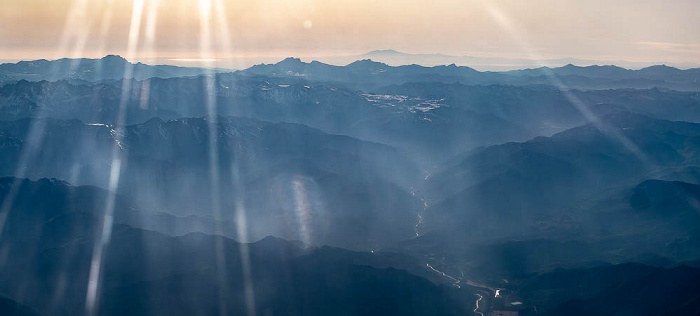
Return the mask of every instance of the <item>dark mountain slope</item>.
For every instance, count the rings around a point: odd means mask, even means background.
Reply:
[[[659,120],[644,116],[623,112],[603,117],[601,121],[602,131],[592,124],[571,129],[548,138],[540,137],[521,143],[510,143],[489,147],[470,153],[463,158],[447,165],[442,171],[430,177],[429,187],[439,192],[437,199],[441,196],[449,196],[450,192],[470,187],[490,179],[510,177],[516,180],[516,175],[524,174],[522,181],[503,180],[516,186],[525,187],[523,180],[527,181],[529,186],[547,186],[544,191],[568,188],[583,192],[598,188],[602,185],[612,185],[617,181],[637,178],[651,171],[671,166],[679,166],[698,163],[698,147],[700,143],[700,125],[691,123]],[[568,179],[575,182],[563,187],[557,183]]]
[[[591,269],[559,270],[534,277],[526,281],[518,293],[528,305],[535,306],[539,315],[680,315],[697,315],[700,311],[700,295],[693,285],[700,280],[700,269],[681,267],[670,269],[657,268],[636,264],[625,264]]]
[[[684,169],[691,173],[699,164],[700,124],[668,121],[627,113],[608,116],[602,120],[603,131],[591,125],[571,129],[548,138],[540,137],[524,143],[510,143],[484,148],[467,154],[429,177],[419,194],[423,194],[429,206],[421,214],[420,236],[401,245],[403,250],[432,257],[435,268],[453,275],[469,271],[473,279],[488,278],[498,279],[550,270],[557,267],[575,267],[595,265],[603,262],[620,263],[634,261],[663,265],[695,259],[700,256],[700,239],[697,234],[698,221],[695,185],[675,182],[645,181],[651,178],[686,178]]]
[[[388,267],[395,263],[407,267],[415,266],[407,256],[404,261],[393,255],[381,260],[382,253],[370,254],[377,257],[369,263],[382,268],[354,264],[366,261],[367,254],[346,252],[341,256],[331,249],[305,248],[298,244],[270,237],[251,244],[241,244],[226,238],[195,233],[179,237],[171,237],[118,224],[108,231],[102,230],[104,219],[101,210],[91,208],[92,202],[102,199],[77,187],[78,194],[65,194],[67,185],[54,181],[43,180],[39,182],[21,182],[15,201],[9,208],[0,240],[0,249],[9,254],[0,263],[0,292],[17,301],[48,315],[83,315],[88,304],[90,272],[97,257],[102,264],[96,303],[98,315],[192,314],[244,314],[252,310],[261,313],[293,315],[382,315],[391,314],[414,315],[462,315],[472,309],[473,294],[464,290],[436,285],[425,279]],[[102,256],[95,257],[95,244],[100,244],[106,231],[108,237],[103,245]],[[32,248],[22,248],[30,242]]]
[[[41,316],[31,309],[5,297],[0,297],[0,314],[8,316]]]

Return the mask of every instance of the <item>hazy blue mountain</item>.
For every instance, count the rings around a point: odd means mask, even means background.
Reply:
[[[427,67],[416,65],[408,65],[392,66],[367,59],[354,62],[344,66],[334,66],[315,61],[307,63],[297,58],[288,58],[276,64],[263,64],[254,66],[242,71],[243,73],[269,76],[305,78],[309,80],[340,82],[360,89],[369,90],[393,84],[401,84],[411,82],[424,82],[461,83],[471,85],[501,84],[520,85],[545,84],[570,89],[653,88],[653,87],[695,91],[700,89],[700,69],[696,68],[684,70],[666,66],[653,66],[638,70],[630,70],[614,66],[590,66],[582,67],[571,65],[555,68],[545,67],[504,72],[480,72],[469,67],[452,65]]]
[[[315,61],[308,63],[291,57],[274,64],[259,64],[240,72],[246,74],[302,78],[315,81],[340,82],[356,88],[371,89],[393,84],[401,84],[409,82],[434,82],[474,84],[502,84],[523,85],[536,84],[563,85],[568,88],[585,89],[630,88],[651,88],[655,87],[697,91],[699,87],[700,70],[696,68],[683,70],[663,65],[652,66],[638,70],[627,69],[615,66],[575,66],[570,64],[562,67],[546,67],[500,72],[480,72],[466,66],[444,65],[431,66],[407,65],[392,66],[367,59],[361,59],[343,66],[337,66]],[[111,55],[98,59],[71,59],[23,61],[13,64],[0,64],[0,83],[9,83],[21,80],[38,81],[44,80],[55,81],[64,79],[91,82],[106,80],[128,79],[168,78],[190,76],[229,71],[217,69],[190,68],[164,65],[148,65],[140,63],[131,63],[119,56]],[[391,51],[381,51],[365,57],[371,58],[378,54],[380,59],[387,54],[395,56]]]
[[[700,223],[700,215],[697,211],[697,202],[700,198],[700,186],[678,181],[646,180],[620,190],[615,190],[592,202],[579,205],[574,211],[579,222],[588,224],[580,230],[583,238],[597,238],[601,240],[623,239],[629,246],[625,253],[652,254],[671,259],[678,262],[693,260],[700,257],[700,235],[696,229]],[[598,223],[594,228],[593,223]]]
[[[485,73],[464,66],[391,66],[364,58],[342,67],[292,58],[231,73],[208,73],[201,69],[131,64],[116,55],[97,60],[39,61],[0,65],[0,177],[0,199],[0,272],[0,313],[14,312],[65,315],[82,315],[95,244],[105,220],[115,224],[104,252],[98,315],[196,314],[246,314],[253,307],[258,315],[485,315],[498,310],[518,311],[522,315],[697,315],[700,298],[692,286],[697,283],[700,249],[700,86],[697,69],[682,70],[662,65],[634,70],[613,66],[568,66]],[[412,57],[389,50],[371,53],[378,57]],[[112,195],[115,208],[111,218],[102,217]],[[115,126],[122,114],[124,126]],[[109,185],[118,174],[118,186]]]
[[[440,192],[432,199],[440,200],[451,192],[459,191],[480,183],[491,183],[496,186],[507,185],[525,190],[535,190],[546,189],[540,185],[560,190],[575,190],[584,191],[604,185],[609,186],[618,181],[638,178],[659,168],[697,164],[698,138],[700,134],[700,125],[692,123],[661,120],[626,112],[620,112],[600,118],[600,127],[593,123],[567,130],[549,137],[538,137],[526,142],[505,144],[483,148],[449,163],[431,177],[429,186]],[[560,194],[538,194],[539,197],[562,198]],[[564,199],[572,197],[573,191]],[[526,187],[521,183],[530,183]]]
[[[536,135],[517,124],[488,113],[480,113],[441,102],[440,98],[417,96],[367,94],[335,85],[265,78],[250,78],[233,75],[222,75],[216,77],[215,96],[215,110],[217,114],[251,117],[265,120],[302,123],[332,133],[349,135],[369,140],[383,142],[409,150],[416,156],[434,155],[458,152],[477,146],[512,140],[513,136]],[[20,82],[0,88],[0,117],[6,120],[30,117],[76,118],[89,123],[113,124],[116,119],[120,104],[125,105],[127,122],[142,123],[153,117],[166,119],[206,115],[206,79],[154,79],[149,81],[134,82],[124,94],[120,85],[105,84],[95,85],[73,85],[66,82]],[[143,87],[148,87],[148,100],[141,100]],[[442,141],[435,144],[436,137]]]
[[[680,119],[700,122],[700,100],[696,93],[653,89],[641,90],[563,91],[549,86],[469,86],[459,83],[421,82],[386,87],[367,92],[350,89],[342,85],[311,81],[298,77],[251,77],[238,74],[219,74],[211,80],[204,77],[163,79],[97,84],[73,84],[66,82],[32,82],[22,81],[0,87],[0,119],[7,120],[31,117],[76,118],[88,123],[114,124],[121,105],[125,107],[126,121],[130,124],[143,123],[153,117],[168,119],[208,115],[208,103],[216,114],[249,117],[270,121],[302,123],[330,133],[348,135],[362,139],[389,144],[405,151],[416,161],[438,161],[477,147],[512,141],[523,141],[539,135],[547,136],[587,122],[581,107],[598,116],[624,110],[666,119]]]
[[[320,61],[336,65],[345,65],[356,60],[369,59],[395,66],[414,64],[428,66],[454,64],[472,67],[484,71],[509,71],[540,66],[559,67],[572,64],[584,66],[606,64],[619,66],[632,69],[638,69],[655,65],[653,62],[636,62],[620,60],[591,60],[576,58],[549,58],[545,59],[515,58],[464,56],[452,55],[437,53],[408,53],[389,49],[373,50],[360,55],[314,57]],[[699,63],[674,63],[668,65],[685,69],[698,67]]]
[[[590,199],[577,201],[574,206],[564,207],[535,219],[522,218],[514,228],[508,225],[510,215],[495,214],[501,219],[489,221],[489,214],[482,214],[471,222],[461,224],[452,229],[438,229],[403,243],[401,249],[420,255],[427,253],[438,260],[428,258],[436,267],[453,275],[459,275],[462,271],[470,280],[480,280],[512,290],[512,285],[503,282],[502,278],[527,278],[534,274],[550,271],[559,268],[585,268],[630,262],[636,262],[659,267],[674,267],[680,262],[689,264],[700,257],[700,236],[696,229],[700,221],[696,206],[700,196],[697,185],[680,182],[646,180],[621,188],[603,190]],[[463,207],[473,212],[478,210],[478,205],[472,208],[468,205]],[[429,213],[424,213],[423,218],[427,221],[431,218]],[[504,191],[503,199],[509,198],[510,192]]]
[[[649,180],[642,183],[636,187],[630,199],[631,206],[639,210],[652,212],[661,217],[673,217],[680,216],[683,223],[691,225],[698,219],[690,219],[700,215],[693,212],[696,206],[697,200],[700,195],[700,185],[686,183],[678,181],[673,182],[657,180]]]
[[[315,61],[308,63],[303,62],[299,59],[290,57],[275,64],[262,64],[251,67],[240,72],[245,74],[281,77],[296,77],[314,81],[338,82],[362,89],[368,89],[380,87],[392,84],[399,84],[417,81],[423,82],[440,81],[457,82],[461,79],[465,79],[482,73],[468,67],[447,66],[425,67],[416,65],[392,66],[366,59],[356,61],[345,66],[335,66]]]
[[[700,256],[700,239],[695,229],[699,219],[694,202],[698,199],[696,185],[677,182],[645,181],[656,176],[682,177],[687,166],[698,165],[700,142],[700,124],[666,121],[628,113],[619,113],[602,118],[603,131],[591,124],[571,129],[550,137],[539,137],[529,141],[488,147],[471,152],[447,165],[429,177],[419,194],[426,200],[428,206],[421,214],[420,237],[405,242],[401,247],[408,252],[430,254],[438,268],[453,275],[468,271],[472,278],[492,278],[527,275],[560,267],[580,267],[602,262],[621,263],[633,261],[654,264],[692,260]]]
[[[0,84],[22,80],[35,81],[53,81],[70,79],[71,80],[81,80],[89,82],[94,82],[106,80],[131,79],[142,80],[150,78],[168,78],[200,75],[215,72],[221,72],[221,70],[210,70],[199,68],[190,68],[167,65],[148,65],[140,63],[131,63],[122,57],[114,55],[109,55],[99,59],[90,59],[86,58],[76,59],[65,58],[56,60],[45,60],[21,61],[15,64],[10,63],[0,64]]]
[[[153,120],[118,131],[107,125],[86,125],[76,120],[60,121],[49,119],[13,121],[0,124],[0,143],[8,148],[0,153],[4,164],[1,171],[5,176],[20,173],[31,178],[52,177],[66,180],[73,184],[84,184],[108,187],[115,145],[123,162],[120,180],[119,192],[132,198],[146,209],[184,216],[192,215],[213,216],[218,220],[229,221],[236,219],[236,209],[248,210],[248,232],[257,238],[271,234],[294,239],[309,238],[308,242],[364,248],[387,242],[397,241],[413,236],[421,201],[410,195],[408,187],[420,176],[414,166],[393,148],[344,136],[331,135],[300,125],[285,123],[268,123],[255,120],[217,117],[215,122],[203,119],[183,119],[172,121]],[[210,170],[210,150],[216,150],[218,169]],[[39,139],[28,137],[36,129],[42,129]],[[209,135],[217,140],[217,148],[209,147]],[[30,152],[25,161],[20,160],[22,151]],[[214,208],[218,204],[221,209],[218,215]],[[216,172],[218,177],[212,178],[211,172]]]
[[[543,67],[531,69],[526,69],[509,71],[508,73],[512,74],[528,76],[538,76],[552,74],[552,75],[565,76],[572,75],[593,78],[602,78],[622,80],[631,79],[637,79],[644,78],[645,71],[631,70],[613,65],[605,65],[601,66],[597,65],[589,66],[577,66],[572,64],[568,64],[561,67]]]
[[[539,68],[510,71],[505,73],[521,76],[536,78],[543,76],[554,76],[562,78],[565,84],[570,84],[577,85],[576,77],[592,79],[602,79],[597,84],[601,84],[605,82],[611,85],[622,87],[626,86],[639,88],[646,87],[660,87],[673,88],[683,90],[693,90],[697,91],[697,84],[700,80],[700,68],[693,68],[684,70],[664,65],[657,65],[651,66],[637,70],[627,69],[612,65],[600,66],[595,65],[582,67],[569,64],[565,66],[556,68],[544,67]]]
[[[92,186],[72,186],[66,182],[54,179],[40,179],[35,182],[27,180],[20,180],[10,177],[0,178],[0,197],[7,198],[11,193],[11,188],[20,183],[24,189],[12,197],[13,206],[17,208],[29,208],[36,211],[31,214],[24,214],[24,222],[29,225],[34,222],[45,222],[51,220],[53,209],[60,209],[78,213],[88,211],[95,212],[104,210],[108,195],[106,190]],[[114,222],[121,224],[125,224],[133,227],[156,231],[172,236],[179,236],[194,232],[213,234],[217,233],[235,237],[236,229],[232,222],[219,221],[207,216],[193,216],[179,217],[164,213],[144,209],[125,196],[117,195],[115,200],[114,213]],[[6,234],[13,234],[24,235],[29,233],[25,228],[7,227]],[[30,249],[34,245],[28,244],[26,249]]]
[[[419,97],[442,100],[442,103],[484,114],[489,114],[513,122],[517,122],[523,127],[539,133],[552,133],[585,123],[586,119],[581,113],[580,106],[597,115],[604,115],[621,109],[663,119],[700,122],[700,94],[693,92],[685,92],[657,89],[618,89],[583,91],[576,90],[564,91],[551,86],[539,85],[517,87],[500,85],[484,86],[469,86],[462,84],[424,83],[410,83],[405,85],[384,87],[372,93],[390,95],[401,95],[409,97]]]
[[[330,313],[344,315],[461,315],[472,309],[474,295],[467,290],[437,285],[425,279],[388,267],[392,257],[384,260],[382,253],[375,253],[371,265],[385,266],[381,268],[353,264],[368,254],[346,252],[340,257],[328,248],[317,249],[270,237],[251,244],[241,244],[223,237],[200,234],[172,237],[115,224],[102,254],[103,262],[97,315],[141,315],[156,312],[174,313],[245,313],[250,307],[261,313],[296,315],[322,315]],[[10,298],[47,315],[81,315],[85,313],[87,287],[93,256],[93,244],[102,234],[103,213],[92,204],[103,199],[92,194],[105,194],[104,191],[68,187],[63,182],[44,180],[37,182],[2,179],[3,201],[8,198],[7,191],[16,192],[15,200],[5,217],[0,248],[14,255],[4,257],[0,265],[0,292],[8,294]],[[3,311],[20,310],[13,304]],[[254,298],[246,295],[249,290],[253,290]],[[410,266],[410,260],[398,264]]]
[[[548,86],[531,86],[521,87],[502,85],[476,86],[470,86],[459,83],[409,83],[398,86],[390,86],[373,91],[376,95],[399,96],[434,99],[445,105],[439,109],[445,113],[439,117],[445,120],[459,117],[461,112],[473,113],[480,118],[491,117],[502,121],[501,123],[495,122],[489,122],[484,125],[496,124],[500,126],[508,126],[506,122],[519,128],[521,132],[510,131],[510,135],[520,135],[527,139],[517,139],[511,136],[511,141],[519,140],[523,141],[535,136],[548,135],[585,123],[586,119],[576,107],[567,94],[556,88]],[[581,101],[591,111],[597,114],[604,113],[608,109],[617,110],[617,104],[624,104],[635,110],[635,105],[613,92],[608,95],[598,98],[595,102]],[[582,92],[577,91],[573,93],[585,98],[590,92]],[[486,131],[480,137],[495,133],[494,131]],[[462,136],[457,139],[464,141],[469,136]],[[459,124],[459,129],[465,129],[464,124]],[[478,133],[480,129],[476,129],[473,133]]]
[[[3,120],[9,120],[32,117],[51,117],[61,119],[80,119],[90,123],[111,123],[115,121],[122,98],[121,84],[72,84],[66,81],[50,82],[46,81],[32,82],[22,80],[15,83],[6,85],[0,88],[0,99],[2,103],[0,110]],[[126,104],[126,114],[130,121],[145,121],[154,117],[173,118],[182,116],[177,113],[167,109],[160,109],[156,106],[147,108],[140,108],[140,92],[137,96],[128,91],[125,98],[129,100]]]

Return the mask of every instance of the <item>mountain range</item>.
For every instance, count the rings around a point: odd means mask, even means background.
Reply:
[[[22,61],[15,63],[8,63],[0,64],[0,84],[13,82],[21,80],[36,81],[43,81],[70,80],[78,82],[94,82],[108,80],[131,79],[142,80],[150,78],[167,78],[191,76],[220,72],[222,70],[214,69],[191,68],[166,65],[158,65],[154,66],[141,63],[131,63],[121,56],[109,55],[99,59],[90,59],[86,58],[76,59],[65,58],[51,61],[45,59],[29,61]]]
[[[473,312],[475,294],[482,293],[478,285],[453,286],[445,277],[420,268],[416,258],[385,252],[361,253],[326,247],[318,248],[270,237],[247,244],[220,237],[195,233],[174,237],[118,224],[108,232],[110,241],[99,253],[104,262],[100,295],[94,298],[100,303],[92,306],[88,287],[92,262],[103,231],[103,213],[95,206],[106,192],[97,188],[73,187],[61,181],[51,180],[30,181],[4,177],[0,182],[0,202],[4,202],[13,191],[14,207],[6,218],[0,249],[16,255],[4,257],[0,265],[0,292],[14,294],[12,299],[0,298],[0,306],[7,315],[79,315],[97,305],[99,315],[170,313],[264,313],[298,315],[338,313],[342,315],[383,315],[390,313],[413,315],[461,315]],[[495,297],[480,297],[482,305],[488,301],[495,309],[519,310],[522,315],[559,315],[563,313],[619,313],[634,310],[640,315],[691,315],[697,311],[697,297],[691,287],[700,275],[700,269],[684,266],[661,268],[638,264],[603,265],[587,269],[557,269],[549,272],[511,279],[508,288]],[[41,201],[32,197],[42,193]]]
[[[5,164],[2,173],[12,175],[18,172],[29,178],[53,177],[67,180],[75,184],[108,187],[115,149],[123,165],[118,192],[131,197],[146,209],[168,212],[180,216],[203,216],[231,222],[237,218],[237,210],[251,209],[246,226],[251,238],[258,239],[270,234],[295,239],[321,240],[324,244],[366,248],[379,242],[397,241],[415,235],[414,227],[420,202],[409,194],[408,183],[421,176],[411,163],[390,147],[341,136],[331,135],[297,124],[262,122],[250,119],[213,118],[209,119],[183,119],[165,122],[158,118],[120,130],[104,125],[86,125],[76,120],[60,121],[49,119],[38,121],[24,120],[0,124],[0,141],[5,149],[0,154]],[[33,137],[34,122],[43,125],[39,137]],[[209,155],[213,149],[217,154],[216,170],[212,165]],[[30,156],[21,156],[24,151],[36,153]],[[300,226],[300,216],[309,218]],[[216,147],[210,147],[212,137],[216,142]],[[378,193],[392,198],[377,198]],[[237,236],[233,230],[228,236]]]
[[[691,91],[697,91],[700,86],[700,68],[680,69],[665,65],[652,65],[636,70],[610,65],[576,66],[570,63],[558,67],[544,66],[533,68],[497,72],[491,71],[478,71],[467,66],[458,66],[453,63],[440,63],[435,66],[424,66],[413,64],[390,65],[376,60],[386,56],[407,55],[390,50],[373,52],[343,66],[338,66],[317,61],[303,62],[298,58],[287,58],[275,64],[261,64],[239,71],[246,74],[286,77],[299,77],[316,81],[341,82],[349,86],[368,90],[392,84],[400,84],[410,82],[442,82],[447,83],[460,82],[466,84],[499,84],[518,85],[547,84],[572,89],[637,88],[651,88],[655,87]],[[100,59],[71,59],[23,61],[16,63],[0,64],[0,84],[22,80],[35,81],[49,80],[47,81],[68,80],[79,82],[96,82],[108,80],[130,79],[143,80],[151,78],[168,78],[214,74],[234,70],[182,67],[163,65],[149,65],[141,63],[131,63],[122,57],[113,54]]]
[[[549,67],[560,67],[569,64],[583,65],[587,66],[604,64],[609,65],[617,65],[628,68],[637,69],[655,65],[655,63],[645,62],[634,62],[619,60],[590,60],[574,58],[540,59],[540,60],[520,58],[508,58],[463,56],[434,53],[407,53],[390,49],[385,49],[381,50],[376,50],[359,55],[339,56],[309,57],[303,59],[316,59],[320,61],[338,65],[342,64],[346,64],[356,60],[369,59],[395,66],[413,64],[428,66],[455,64],[462,66],[469,66],[484,71],[506,71],[533,67],[545,65]],[[696,63],[681,63],[679,64],[668,64],[672,66],[682,68],[696,68],[700,65]]]
[[[366,59],[340,66],[291,58],[238,71],[133,64],[116,55],[98,59],[19,62],[0,65],[0,266],[0,315],[148,315],[152,314],[359,315],[695,315],[700,311],[700,297],[695,289],[700,272],[700,93],[700,70],[655,66],[634,70],[613,66],[564,66],[487,73],[460,65],[394,66]],[[376,58],[403,55],[393,50],[371,53]]]
[[[639,70],[632,70],[614,66],[575,66],[571,64],[557,68],[544,67],[503,72],[481,72],[467,66],[445,65],[428,67],[417,65],[392,66],[367,59],[356,61],[345,66],[336,66],[314,61],[307,63],[297,58],[288,58],[275,64],[263,64],[254,66],[242,71],[249,74],[289,77],[302,77],[312,80],[333,81],[342,82],[360,89],[369,90],[383,86],[411,82],[437,82],[450,83],[459,82],[471,85],[499,84],[518,85],[547,84],[566,89],[644,88],[666,88],[678,90],[698,91],[700,69],[694,68],[683,70],[663,65],[650,66]]]
[[[416,161],[433,164],[478,147],[512,141],[522,141],[538,136],[547,136],[585,123],[596,117],[613,111],[624,110],[666,119],[700,122],[700,98],[696,92],[684,92],[654,88],[650,89],[564,90],[560,88],[542,85],[513,86],[509,85],[468,85],[463,83],[415,82],[400,84],[390,81],[391,85],[368,91],[358,90],[341,82],[331,83],[301,76],[264,76],[233,73],[207,77],[114,81],[98,83],[40,82],[20,81],[0,87],[0,120],[40,117],[49,117],[59,119],[78,119],[90,124],[115,124],[123,107],[126,124],[141,124],[155,117],[166,120],[211,115],[249,117],[267,121],[299,123],[323,130],[328,133],[346,135],[370,141],[385,143],[404,151]],[[408,78],[402,74],[396,78]]]
[[[104,262],[98,311],[99,315],[142,315],[152,313],[227,313],[238,314],[251,312],[292,315],[325,314],[355,315],[416,314],[457,315],[467,313],[471,308],[473,294],[466,290],[434,284],[425,279],[397,269],[354,264],[363,254],[346,253],[346,260],[325,248],[317,249],[271,237],[249,244],[242,244],[223,237],[195,233],[174,237],[118,224],[108,231],[110,242],[100,253]],[[0,262],[0,293],[15,293],[14,298],[45,315],[79,315],[90,309],[89,281],[91,277],[91,264],[96,258],[93,243],[101,244],[98,237],[104,234],[103,213],[92,203],[101,201],[98,195],[106,192],[69,187],[63,182],[44,180],[33,182],[3,177],[0,181],[3,203],[8,197],[9,190],[16,192],[14,207],[6,218],[0,246],[4,253],[13,253]],[[377,253],[372,261],[375,266],[387,265],[382,253]],[[32,199],[33,194],[50,193],[40,200]],[[27,315],[35,315],[21,307],[11,308]]]

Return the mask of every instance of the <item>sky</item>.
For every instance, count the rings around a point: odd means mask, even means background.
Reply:
[[[232,59],[273,60],[289,56],[336,56],[359,54],[378,49],[393,49],[410,53],[438,53],[462,56],[544,59],[551,58],[577,58],[595,60],[620,60],[645,62],[700,63],[700,0],[358,0],[17,0],[1,0],[0,8],[0,60],[76,57],[99,57],[109,54],[118,54],[134,60],[182,63],[205,63]]]

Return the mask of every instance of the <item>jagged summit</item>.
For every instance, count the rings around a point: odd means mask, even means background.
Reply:
[[[288,57],[283,60],[277,63],[277,65],[281,65],[296,64],[302,64],[305,62],[302,62],[300,58],[292,57]]]

